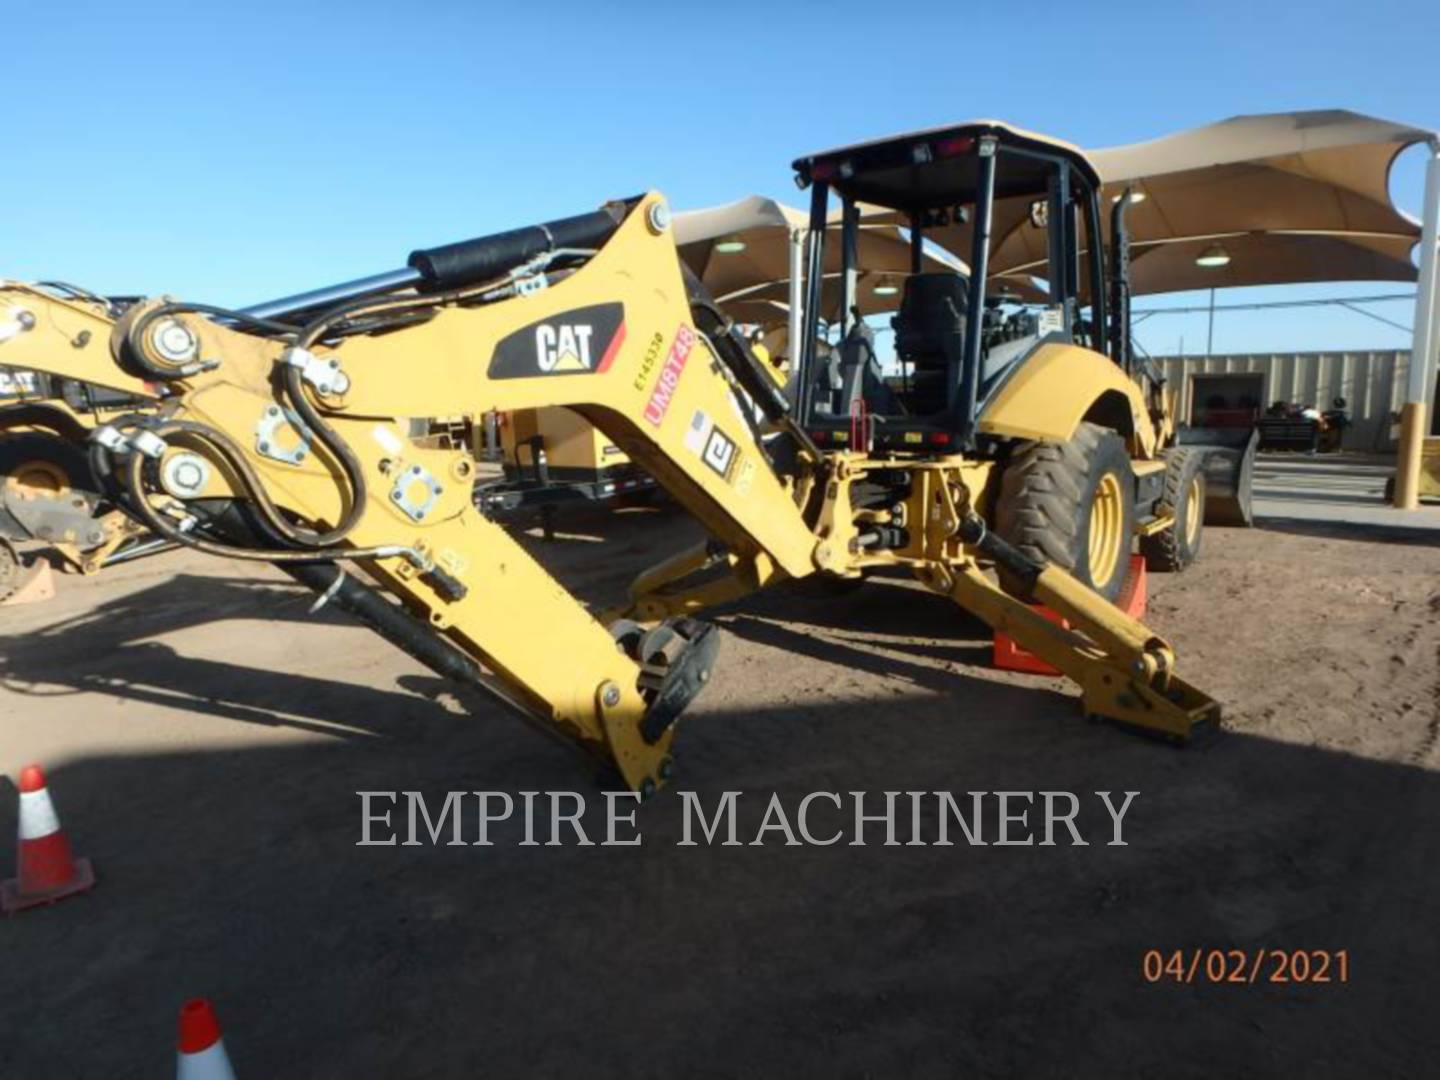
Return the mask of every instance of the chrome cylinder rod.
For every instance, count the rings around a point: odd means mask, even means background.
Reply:
[[[420,271],[408,267],[262,303],[241,309],[242,313],[258,318],[280,318],[302,311],[329,306],[361,297],[388,292],[416,285],[424,279]]]

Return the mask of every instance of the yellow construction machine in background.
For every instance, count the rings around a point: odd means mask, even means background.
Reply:
[[[96,427],[135,411],[150,412],[159,404],[152,387],[123,389],[56,376],[32,369],[0,367],[0,603],[21,589],[38,564],[35,558],[27,568],[25,558],[52,551],[66,569],[90,576],[113,562],[125,561],[171,547],[168,541],[154,539],[131,517],[105,501],[92,477],[87,452],[89,435]],[[106,319],[118,318],[128,301],[99,297],[62,283],[43,283],[34,288],[40,294],[61,297]],[[0,340],[27,332],[23,317],[0,320]],[[57,348],[75,349],[88,330],[82,329],[66,341],[60,333],[51,338]]]

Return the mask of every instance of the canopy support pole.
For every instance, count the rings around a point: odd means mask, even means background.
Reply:
[[[792,228],[789,237],[789,269],[790,273],[787,352],[792,378],[798,369],[798,359],[802,344],[804,299],[804,250],[808,234],[806,229]]]
[[[1432,142],[1426,175],[1416,308],[1406,398],[1401,410],[1401,422],[1393,505],[1400,509],[1415,509],[1418,504],[1422,444],[1426,433],[1429,399],[1435,384],[1435,356],[1440,333],[1440,282],[1437,278],[1437,228],[1440,224],[1440,143]]]

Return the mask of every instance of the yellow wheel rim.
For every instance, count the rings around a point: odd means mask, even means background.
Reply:
[[[1197,474],[1192,479],[1186,494],[1186,515],[1185,538],[1187,546],[1192,548],[1199,533],[1203,514],[1203,502],[1202,495],[1203,481],[1201,476]]]
[[[21,498],[28,499],[63,495],[69,492],[69,480],[63,469],[47,461],[37,460],[23,463],[5,478],[5,486]]]
[[[1124,509],[1122,488],[1117,475],[1107,472],[1101,478],[1094,495],[1090,511],[1088,561],[1091,582],[1096,589],[1104,589],[1114,578],[1120,565],[1123,546]]]

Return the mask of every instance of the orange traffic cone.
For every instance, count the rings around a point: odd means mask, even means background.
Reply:
[[[96,882],[89,859],[74,858],[47,790],[43,772],[38,765],[29,765],[21,771],[19,783],[18,877],[0,884],[0,909],[9,914],[87,890]]]
[[[219,1025],[210,1002],[202,998],[186,1002],[180,1010],[177,1049],[177,1080],[235,1080],[235,1075],[226,1053]]]

